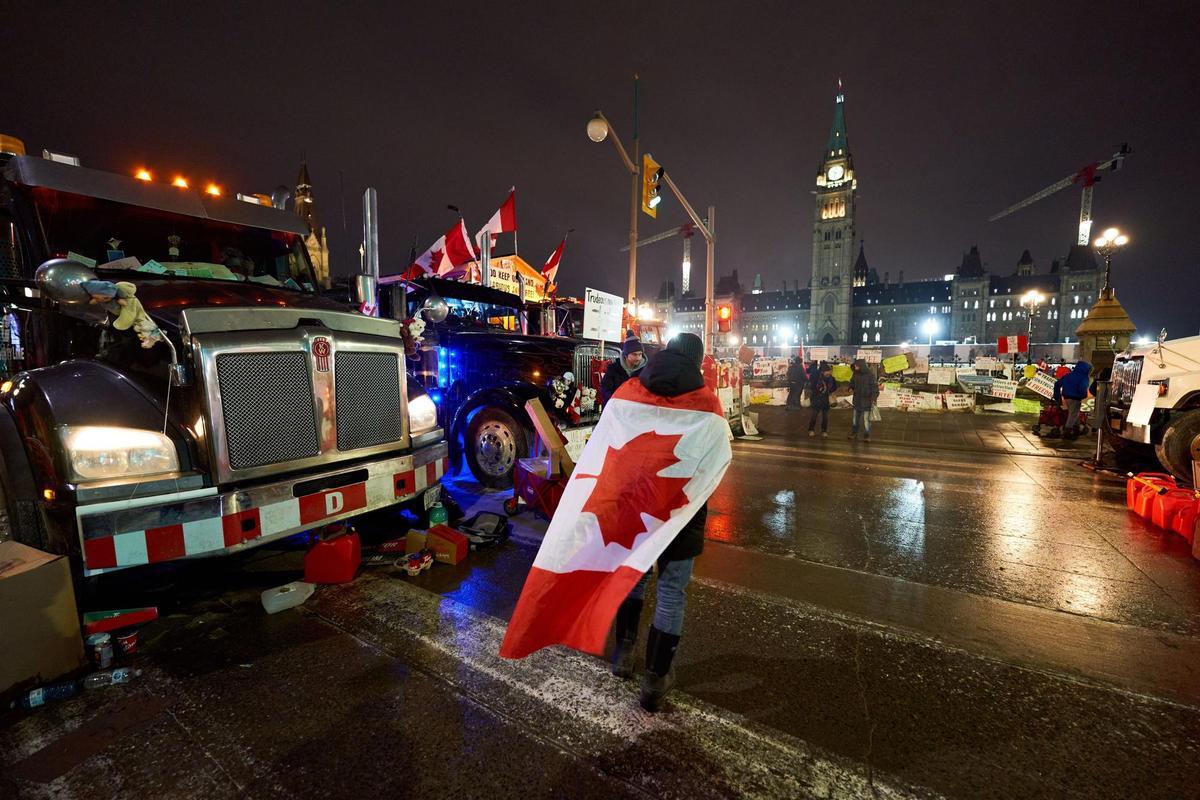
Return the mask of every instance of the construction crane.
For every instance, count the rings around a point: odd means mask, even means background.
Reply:
[[[1118,170],[1124,160],[1132,151],[1127,144],[1122,144],[1119,149],[1110,159],[1091,163],[1069,176],[992,216],[988,221],[993,222],[1060,191],[1074,185],[1082,187],[1082,194],[1077,243],[1086,246],[1090,240],[1090,231],[1092,223],[1092,205],[1094,184],[1101,180],[1100,172]]]
[[[695,232],[695,226],[690,223],[685,223],[677,228],[639,240],[635,245],[639,247],[680,236],[684,243],[682,265],[682,291],[685,295],[690,288],[691,248],[691,240]],[[621,253],[627,251],[631,248],[627,245],[619,249]],[[707,220],[703,221],[707,224]]]

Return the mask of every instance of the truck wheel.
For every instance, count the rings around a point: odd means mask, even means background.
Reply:
[[[478,412],[469,425],[466,437],[466,458],[471,471],[478,482],[484,486],[494,488],[511,488],[516,461],[528,453],[528,437],[524,428],[508,413],[499,409],[488,407]]]
[[[5,513],[4,525],[6,529],[0,532],[0,540],[7,538],[40,550],[49,552],[45,526],[36,496],[20,490],[22,486],[33,487],[33,478],[26,473],[23,477],[14,473],[18,470],[28,468],[16,459],[8,459],[4,465],[4,481],[0,481],[0,507]],[[27,479],[21,482],[20,477]]]
[[[1160,464],[1179,479],[1190,483],[1192,479],[1191,443],[1200,435],[1200,410],[1193,410],[1179,414],[1173,414],[1163,434],[1161,442],[1154,447]]]

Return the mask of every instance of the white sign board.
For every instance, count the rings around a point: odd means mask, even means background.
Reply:
[[[882,409],[889,409],[896,408],[899,403],[899,393],[894,390],[889,389],[885,389],[880,391],[875,404]]]
[[[585,291],[583,331],[584,338],[615,342],[623,341],[622,321],[623,297],[588,288]]]
[[[809,347],[807,350],[808,359],[812,361],[817,361],[828,360],[829,356],[829,347]]]
[[[1052,376],[1040,372],[1026,382],[1026,388],[1048,399],[1052,399],[1054,392],[1054,385],[1056,381]]]
[[[956,370],[952,367],[930,367],[927,382],[933,385],[950,385],[956,383]]]
[[[990,396],[1008,400],[1014,400],[1017,386],[1015,381],[997,378],[992,383],[987,393]]]
[[[997,359],[990,357],[976,357],[975,368],[981,374],[987,373],[998,368],[998,363]]]
[[[882,351],[878,349],[859,349],[856,354],[856,359],[861,359],[870,364],[877,364],[882,362]]]
[[[969,394],[955,393],[947,393],[945,396],[946,407],[951,410],[961,410],[970,409],[974,404],[974,396]]]
[[[1150,384],[1139,384],[1136,388],[1129,410],[1126,416],[1126,422],[1132,425],[1145,426],[1149,424],[1155,405],[1159,389],[1158,385]]]

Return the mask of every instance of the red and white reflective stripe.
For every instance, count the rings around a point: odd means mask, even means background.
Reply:
[[[374,475],[361,482],[226,514],[218,514],[175,524],[129,531],[83,539],[84,562],[88,575],[108,570],[166,561],[260,543],[259,541],[290,534],[366,510],[380,508],[412,497],[437,484],[447,471],[448,459],[442,458],[400,473]],[[223,505],[223,498],[211,494],[207,499],[215,510]],[[164,503],[164,508],[183,508],[185,503]]]

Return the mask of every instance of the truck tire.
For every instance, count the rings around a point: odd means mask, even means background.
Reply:
[[[475,414],[466,431],[465,452],[468,465],[473,475],[481,485],[492,488],[507,488],[512,486],[514,468],[518,459],[527,455],[529,446],[529,437],[524,427],[506,411],[492,407],[485,407]]]
[[[25,496],[20,490],[21,482],[12,474],[13,470],[24,468],[24,464],[15,464],[6,461],[4,472],[5,481],[0,481],[0,501],[4,514],[3,524],[5,529],[0,534],[0,540],[7,538],[37,549],[48,552],[48,544],[44,522],[37,499],[33,496]],[[12,488],[5,484],[12,483]],[[28,483],[32,483],[31,476]]]
[[[1161,442],[1155,446],[1155,451],[1161,465],[1178,479],[1190,483],[1192,479],[1191,443],[1200,435],[1200,409],[1180,413],[1172,413],[1170,420],[1164,430]]]

